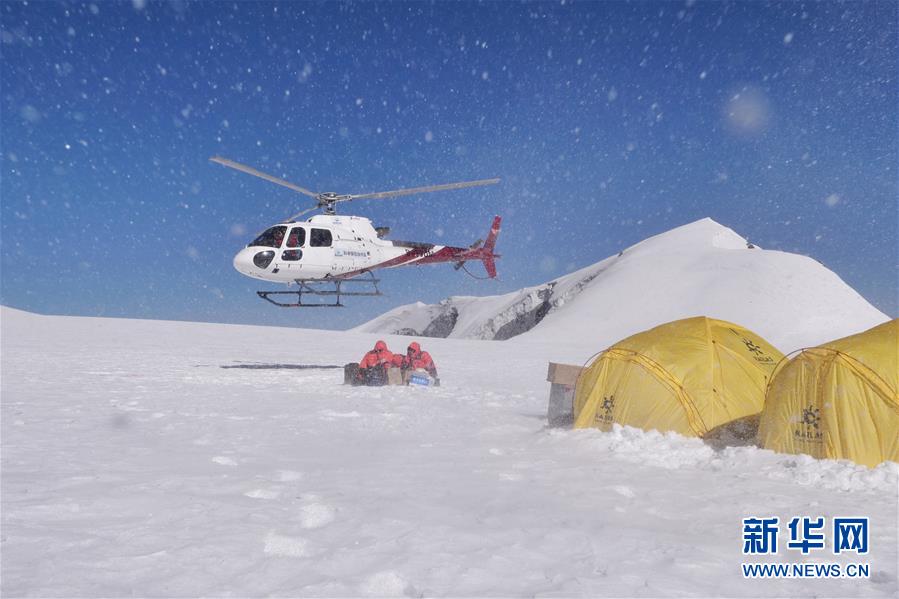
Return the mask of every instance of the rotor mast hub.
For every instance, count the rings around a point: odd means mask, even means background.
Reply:
[[[336,205],[338,202],[345,201],[351,196],[338,194],[334,192],[324,192],[317,195],[318,208],[322,208],[325,214],[332,215],[336,215]]]

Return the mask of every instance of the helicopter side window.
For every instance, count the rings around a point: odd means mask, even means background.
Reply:
[[[287,226],[275,226],[266,230],[248,245],[248,247],[255,246],[273,247],[276,248],[280,247],[286,232]]]
[[[312,228],[310,236],[310,247],[330,247],[332,244],[332,234],[330,230]]]
[[[289,235],[287,240],[286,247],[291,248],[295,248],[303,246],[305,243],[305,236],[306,238],[305,228],[301,227],[294,227],[291,231]]]

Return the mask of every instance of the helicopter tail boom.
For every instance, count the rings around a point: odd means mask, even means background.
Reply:
[[[428,264],[444,263],[448,262],[453,263],[457,270],[464,267],[465,262],[475,260],[483,262],[489,278],[497,278],[495,260],[501,256],[493,252],[500,229],[501,218],[497,215],[493,221],[491,229],[484,244],[479,241],[469,247],[440,246],[430,243],[398,241],[391,241],[393,247],[403,249],[402,253],[382,262],[357,270],[344,273],[330,278],[350,279],[374,270],[413,265],[418,266]]]

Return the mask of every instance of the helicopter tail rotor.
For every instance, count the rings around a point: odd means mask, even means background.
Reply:
[[[480,249],[483,254],[483,262],[489,278],[496,278],[497,274],[495,263],[495,259],[501,256],[495,254],[494,250],[501,225],[501,216],[495,216],[489,233],[483,247]]]
[[[484,249],[491,254],[493,253],[500,230],[501,224],[501,216],[495,216],[490,231],[484,244]]]
[[[462,259],[454,264],[454,270],[465,269],[466,273],[475,278],[484,278],[473,275],[464,267],[467,260],[482,260],[487,274],[487,278],[494,279],[497,275],[495,259],[502,257],[494,252],[494,251],[501,224],[501,217],[495,216],[489,233],[487,237],[486,241],[478,240],[469,247],[468,251],[462,255]]]

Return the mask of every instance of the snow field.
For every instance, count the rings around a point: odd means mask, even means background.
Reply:
[[[341,364],[359,358],[376,340],[371,335],[258,327],[35,316],[3,308],[2,324],[2,593],[7,596],[442,596],[896,596],[897,464],[873,468],[744,448],[715,451],[697,440],[621,428],[609,433],[545,428],[547,345],[456,340],[423,340],[440,368],[443,387],[422,389],[343,387],[341,370],[260,370],[219,368],[238,363]],[[869,515],[872,520],[870,580],[742,580],[741,518],[763,516]],[[387,337],[390,347],[400,351],[410,339]],[[811,561],[854,561],[843,556],[821,555]],[[800,558],[781,552],[781,561]]]

